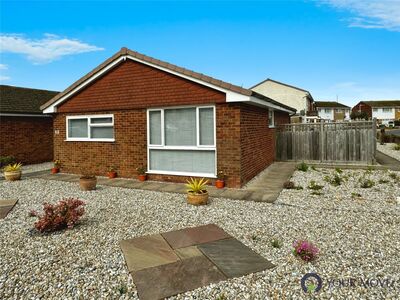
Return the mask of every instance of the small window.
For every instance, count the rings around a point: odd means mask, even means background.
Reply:
[[[377,108],[373,108],[373,112],[378,112],[380,110]]]
[[[383,112],[392,112],[392,108],[383,108],[383,110],[382,108]]]
[[[274,115],[274,111],[273,109],[269,109],[268,112],[268,117],[269,127],[271,128],[275,126]]]
[[[80,117],[71,116],[67,117],[67,140],[76,141],[114,141],[114,131],[113,116],[109,115],[105,116],[101,115],[102,116],[78,116]]]
[[[325,108],[325,113],[331,113],[331,109],[329,108]]]

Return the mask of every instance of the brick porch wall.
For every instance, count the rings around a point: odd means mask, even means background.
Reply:
[[[0,156],[6,156],[11,155],[25,164],[39,163],[53,160],[53,123],[52,118],[34,117],[10,117],[2,116],[0,119]]]
[[[242,104],[241,107],[241,185],[245,184],[271,164],[275,159],[275,128],[269,128],[268,109]],[[275,111],[275,125],[289,123],[290,121],[289,115],[286,113]]]

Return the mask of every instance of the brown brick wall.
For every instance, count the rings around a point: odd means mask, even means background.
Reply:
[[[372,107],[364,103],[361,103],[361,102],[352,108],[352,112],[356,112],[363,111],[367,113],[370,119],[371,117],[372,119]]]
[[[192,104],[215,103],[221,103],[225,102],[225,94],[223,93],[171,74],[130,60],[127,60],[87,87],[63,104],[58,107],[58,112],[83,112],[98,111],[117,110],[179,105]]]
[[[147,140],[146,109],[136,109],[135,110],[113,111],[101,112],[114,114],[114,128],[115,142],[84,142],[66,141],[66,115],[80,115],[84,113],[60,113],[55,116],[54,126],[58,133],[54,135],[54,158],[62,160],[62,172],[81,174],[87,172],[104,176],[109,166],[115,166],[120,177],[136,177],[136,167],[147,164]],[[216,106],[217,126],[217,168],[224,171],[227,175],[227,185],[234,187],[240,186],[240,104],[219,104]],[[162,175],[150,174],[148,179],[178,182],[184,182],[189,178],[182,176]]]
[[[2,116],[0,119],[0,156],[12,155],[19,161],[23,162],[25,164],[45,162],[53,160],[53,129],[52,118],[32,117],[10,117]]]
[[[275,129],[269,128],[268,109],[242,104],[241,109],[241,185],[246,183],[262,171],[275,160]],[[275,111],[275,125],[289,123],[289,114]]]

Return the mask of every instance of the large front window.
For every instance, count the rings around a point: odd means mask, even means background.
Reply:
[[[199,107],[192,107],[160,109],[148,109],[148,171],[151,173],[202,176],[215,176],[216,162],[215,131],[215,106],[201,106]]]
[[[114,141],[114,126],[113,115],[94,115],[90,116],[67,116],[67,140],[72,141]]]

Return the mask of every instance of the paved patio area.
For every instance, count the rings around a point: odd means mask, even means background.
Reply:
[[[376,151],[376,159],[378,163],[386,167],[391,170],[398,171],[400,171],[400,162],[397,160],[379,151]]]
[[[160,299],[181,293],[230,278],[242,276],[274,267],[274,265],[228,234],[219,227],[213,224],[195,227],[121,241],[120,245],[123,252],[128,269],[131,274],[137,288],[140,299]]]
[[[19,200],[0,200],[0,219],[4,219],[13,208],[17,202]]]
[[[275,201],[283,188],[283,183],[290,178],[294,171],[295,167],[295,163],[283,162],[276,162],[271,165],[252,181],[244,188],[240,189],[227,188],[219,189],[213,186],[209,186],[208,190],[210,197],[217,197],[241,200],[247,200],[261,202],[267,202],[271,203]],[[135,179],[127,178],[117,178],[111,179],[104,177],[97,177],[98,183],[100,185],[137,189],[177,193],[186,193],[186,188],[185,184],[179,183],[173,183],[153,181],[146,181],[142,182]],[[50,171],[41,171],[39,172],[23,175],[23,178],[37,178],[49,180],[55,180],[71,182],[78,182],[80,175],[62,173],[54,174],[50,174]]]

